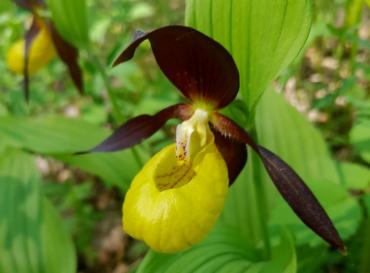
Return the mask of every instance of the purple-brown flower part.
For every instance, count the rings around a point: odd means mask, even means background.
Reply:
[[[92,152],[110,152],[125,149],[133,146],[152,135],[157,131],[171,118],[177,118],[181,120],[186,120],[191,116],[192,110],[190,106],[185,104],[177,104],[166,108],[153,115],[141,115],[129,120],[114,131],[114,133],[94,148],[89,151]]]
[[[151,44],[153,53],[158,64],[163,72],[172,83],[180,90],[183,95],[194,103],[205,103],[215,109],[221,108],[229,104],[236,97],[239,87],[239,76],[237,68],[232,57],[220,44],[194,29],[182,26],[167,26],[145,34],[141,33],[134,42],[127,47],[118,57],[113,64],[116,65],[131,59],[134,55],[136,49],[142,42],[148,39]]]
[[[300,219],[317,234],[337,249],[343,253],[346,252],[344,244],[329,217],[319,202],[304,182],[294,170],[285,162],[275,154],[263,147],[258,145],[247,132],[230,119],[220,114],[216,113],[213,117],[212,123],[215,129],[222,133],[226,133],[234,140],[251,146],[261,159],[264,166],[274,184],[282,196]]]
[[[210,124],[215,143],[227,166],[230,184],[237,178],[246,163],[247,157],[246,145],[250,146],[259,156],[272,181],[282,196],[304,223],[325,240],[340,251],[345,253],[345,247],[337,231],[327,214],[313,194],[296,172],[285,162],[272,152],[257,144],[247,132],[230,119],[216,112],[216,110],[229,104],[236,96],[239,85],[239,78],[238,71],[230,54],[218,43],[194,29],[182,26],[167,26],[145,34],[140,32],[135,41],[120,54],[114,65],[130,60],[134,55],[136,49],[146,38],[150,41],[154,55],[161,69],[169,79],[192,103],[186,105],[182,104],[168,107],[152,116],[144,115],[131,119],[120,127],[109,137],[90,151],[115,151],[130,147],[151,135],[162,127],[168,119],[175,117],[186,121],[177,127],[177,139],[179,146],[180,155],[191,153],[191,136],[195,133],[195,138],[201,134],[203,138],[207,135],[205,127]],[[199,123],[204,130],[198,128]]]
[[[66,41],[59,33],[51,20],[41,19],[37,14],[37,9],[46,9],[47,7],[43,0],[14,0],[15,4],[29,11],[33,14],[33,21],[31,27],[26,31],[24,36],[25,42],[24,54],[25,58],[24,62],[25,62],[23,75],[24,79],[24,95],[27,102],[29,98],[29,73],[28,69],[29,55],[29,50],[34,39],[39,30],[41,24],[46,24],[50,33],[51,33],[53,44],[61,60],[67,67],[74,84],[80,93],[83,93],[83,77],[81,69],[78,63],[78,49],[73,45]]]
[[[244,167],[247,161],[247,152],[246,145],[231,138],[226,136],[214,129],[212,131],[215,137],[215,143],[218,149],[227,165],[229,178],[229,185],[232,185],[235,181]]]
[[[29,99],[29,73],[28,69],[29,63],[29,53],[31,44],[33,40],[39,32],[40,31],[40,27],[35,16],[34,15],[30,28],[26,31],[25,35],[24,62],[24,66],[23,73],[24,77],[23,81],[24,95],[26,101],[30,100]]]
[[[83,78],[81,69],[78,63],[78,59],[79,55],[78,53],[78,49],[70,43],[63,39],[52,22],[49,22],[48,26],[50,31],[55,48],[60,58],[66,66],[75,86],[78,90],[81,95],[83,92]]]

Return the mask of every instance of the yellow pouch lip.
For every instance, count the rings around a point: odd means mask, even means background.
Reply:
[[[54,46],[51,35],[47,27],[44,23],[38,23],[40,27],[39,31],[32,41],[30,46],[29,53],[29,75],[33,75],[50,61],[56,54]],[[25,39],[19,39],[11,45],[7,53],[6,60],[8,68],[13,72],[17,74],[23,74],[24,58],[24,53]]]
[[[175,145],[169,145],[154,156],[144,167],[134,179],[132,185],[127,193],[123,207],[123,222],[124,230],[134,238],[143,240],[153,249],[159,252],[171,253],[183,250],[202,239],[212,227],[222,210],[228,187],[228,177],[226,165],[213,142],[211,140],[194,158],[194,169],[197,173],[191,181],[180,187],[160,191],[152,178],[156,171],[156,163],[168,157],[168,152],[175,157]],[[213,171],[206,170],[202,172],[202,168],[209,168]]]
[[[175,144],[171,144],[162,149],[161,151],[156,154],[148,161],[140,172],[147,172],[149,177],[155,177],[158,166],[154,168],[150,165],[150,161],[157,161],[162,162],[165,158],[169,156],[169,154],[174,155],[173,160],[177,160],[175,154],[176,148]],[[199,163],[204,157],[206,153],[215,151],[219,153],[214,143],[214,137],[212,136],[211,140],[198,152],[191,163],[196,176],[199,171]],[[166,189],[165,191],[175,191],[183,187],[186,187],[191,181],[191,180],[187,183],[179,187],[175,187],[170,189]],[[132,183],[130,187],[134,189],[136,183]],[[163,192],[156,187],[158,191],[158,193]]]

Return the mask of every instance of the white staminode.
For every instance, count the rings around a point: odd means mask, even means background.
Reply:
[[[192,156],[198,152],[202,147],[206,145],[209,137],[209,125],[208,127],[209,116],[207,111],[201,109],[197,109],[194,113],[191,118],[183,122],[177,126],[176,131],[176,155],[179,160],[190,160]]]

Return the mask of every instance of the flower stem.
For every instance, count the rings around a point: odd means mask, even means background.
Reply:
[[[97,69],[103,81],[105,87],[107,91],[109,99],[112,109],[112,113],[114,120],[118,123],[122,121],[124,117],[119,108],[119,106],[116,100],[114,92],[110,85],[109,78],[104,67],[100,61],[97,56],[90,51],[89,53],[90,57],[90,58]]]
[[[108,93],[108,97],[112,108],[112,113],[114,120],[116,124],[121,122],[124,120],[124,116],[120,110],[117,102],[115,96],[114,91],[111,87],[108,75],[107,74],[105,68],[95,54],[94,55],[90,49],[89,51],[89,55],[94,64],[98,71],[103,81],[105,87]],[[143,163],[138,152],[134,146],[130,150],[136,162],[140,168],[143,166]]]

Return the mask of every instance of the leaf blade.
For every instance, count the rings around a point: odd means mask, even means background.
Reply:
[[[280,0],[276,1],[260,0],[245,1],[241,0],[228,1],[218,0],[211,1],[195,0],[190,0],[187,5],[186,16],[186,23],[209,35],[227,48],[234,58],[239,69],[241,77],[240,88],[241,92],[250,112],[253,112],[255,107],[263,92],[273,78],[296,57],[307,39],[311,23],[311,0],[298,1]]]

